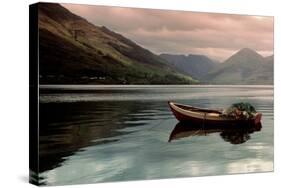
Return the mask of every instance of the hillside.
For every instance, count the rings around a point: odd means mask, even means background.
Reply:
[[[207,83],[216,84],[273,84],[273,56],[265,58],[253,50],[245,48],[239,51],[230,57],[224,62],[220,64],[213,69],[203,78]]]
[[[191,54],[187,56],[183,55],[164,54],[160,54],[160,56],[168,62],[168,64],[175,68],[177,70],[185,74],[190,75],[195,78],[202,81],[202,77],[204,77],[211,69],[215,67],[217,63],[206,56],[202,55],[195,55]]]
[[[38,5],[39,33],[39,60],[40,84],[192,84],[198,82],[189,76],[180,73],[172,69],[163,59],[138,45],[134,42],[111,30],[103,26],[100,27],[88,22],[87,20],[72,13],[60,5],[53,3],[41,3]]]

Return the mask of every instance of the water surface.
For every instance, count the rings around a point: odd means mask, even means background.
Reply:
[[[184,177],[270,171],[273,171],[273,86],[146,86],[90,86],[60,85],[52,86],[40,86],[40,170],[41,184],[56,185],[113,181],[141,180],[148,179]],[[172,132],[181,128],[177,121],[171,113],[167,104],[169,100],[191,105],[207,108],[221,108],[226,107],[236,102],[249,102],[255,106],[258,111],[263,113],[261,130],[235,132],[226,132],[218,130],[201,133],[194,130],[181,130],[174,139],[169,141]]]

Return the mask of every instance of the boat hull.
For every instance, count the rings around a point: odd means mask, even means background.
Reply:
[[[190,108],[197,109],[191,106],[176,104],[172,102],[168,102],[169,105],[172,112],[178,121],[183,122],[192,122],[193,125],[197,125],[201,127],[208,128],[223,128],[227,126],[228,127],[250,127],[256,124],[259,124],[261,120],[261,114],[259,113],[253,118],[248,120],[223,117],[221,116],[221,112],[215,110],[199,109],[200,113],[195,113],[187,109]]]

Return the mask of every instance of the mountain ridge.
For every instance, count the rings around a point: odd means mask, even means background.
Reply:
[[[141,46],[119,34],[114,32],[103,26],[99,27],[89,22],[85,19],[72,13],[68,10],[60,5],[55,3],[38,3],[39,40],[40,74],[40,84],[68,84],[66,83],[78,84],[159,84],[163,83],[168,84],[186,84],[197,83],[197,81],[186,75],[184,75],[174,70],[164,62],[164,60]]]
[[[157,55],[148,50],[122,35],[111,30],[105,26],[97,26],[87,21],[86,19],[72,13],[68,10],[60,5],[55,3],[38,3],[38,15],[39,37],[40,84],[198,84],[198,80],[205,84],[273,84],[273,68],[274,54],[265,58],[250,48],[243,48],[231,56],[221,63],[211,59],[207,56],[199,54],[180,55],[168,54],[163,54]]]
[[[160,54],[159,56],[165,59],[172,66],[177,70],[185,74],[191,75],[193,77],[199,80],[204,84],[273,84],[273,67],[274,55],[264,57],[255,51],[249,48],[242,48],[222,62],[218,63],[214,60],[212,60],[206,56],[202,55],[188,54],[190,55],[176,54]],[[204,63],[200,62],[199,57],[204,57],[209,60]],[[189,57],[195,57],[198,59],[192,62]]]
[[[210,71],[208,73],[204,78],[205,82],[216,84],[273,84],[273,65],[273,59],[267,58],[262,56],[254,50],[247,48],[243,48],[228,58],[222,63]],[[265,62],[268,61],[268,64]]]
[[[218,63],[212,60],[208,57],[204,55],[197,54],[193,54],[185,55],[181,54],[177,55],[164,53],[159,55],[161,57],[167,61],[169,65],[173,66],[175,69],[185,74],[191,75],[193,77],[200,80],[203,75],[204,75]]]

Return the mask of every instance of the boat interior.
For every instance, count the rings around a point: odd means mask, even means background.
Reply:
[[[221,113],[222,115],[222,110],[207,109],[194,107],[192,106],[184,105],[173,103],[174,105],[185,110],[187,110],[195,112],[211,113],[215,115],[216,114],[220,115]]]

